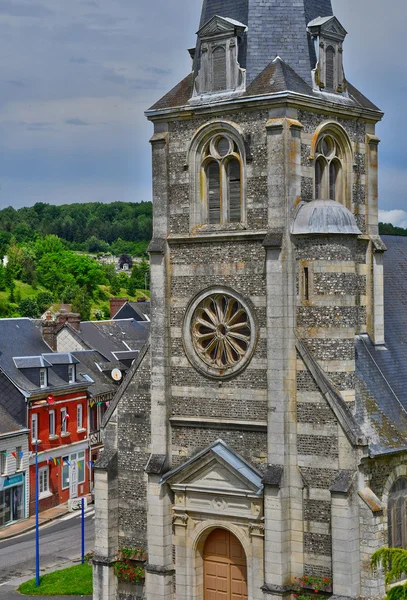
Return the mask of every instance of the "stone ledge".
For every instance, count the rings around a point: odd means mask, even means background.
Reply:
[[[290,585],[281,586],[273,584],[264,584],[261,589],[265,594],[274,595],[285,596],[290,594],[294,592],[298,590],[294,586]]]
[[[197,428],[195,427],[210,429],[230,429],[250,431],[257,431],[262,432],[267,431],[267,422],[259,421],[245,421],[216,418],[205,418],[174,416],[169,419],[172,426],[175,427],[188,427]]]
[[[145,569],[146,572],[151,574],[163,576],[171,575],[171,576],[175,574],[175,569],[173,565],[163,566],[158,565],[146,564]]]

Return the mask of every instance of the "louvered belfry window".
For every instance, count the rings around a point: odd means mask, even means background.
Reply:
[[[212,56],[213,74],[212,73],[213,81],[213,91],[222,91],[227,89],[227,82],[226,59],[226,52],[225,48],[221,47],[216,47],[213,52]]]
[[[218,162],[213,160],[208,164],[207,169],[208,202],[208,210],[209,224],[219,224],[220,222],[221,199],[220,184],[220,166]]]
[[[407,479],[404,477],[400,477],[394,484],[390,490],[388,504],[388,541],[389,547],[396,548],[402,548],[407,549]]]
[[[241,182],[240,163],[237,159],[233,158],[227,163],[228,188],[229,210],[229,218],[230,222],[241,222]]]
[[[329,46],[326,51],[326,88],[329,90],[334,90],[335,73],[334,71],[335,55],[335,51],[333,47]]]
[[[242,159],[237,144],[227,135],[218,134],[207,142],[203,151],[202,172],[204,179],[202,189],[206,190],[206,203],[207,223],[211,225],[219,225],[227,223],[240,223],[242,219]]]

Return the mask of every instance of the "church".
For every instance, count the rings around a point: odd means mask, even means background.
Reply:
[[[96,540],[94,559],[94,600],[291,600],[295,594],[339,598],[379,600],[385,593],[383,573],[370,567],[372,553],[385,545],[407,547],[407,361],[397,337],[404,334],[404,301],[391,294],[388,322],[385,318],[386,240],[380,239],[378,227],[378,140],[376,126],[384,114],[346,79],[343,66],[347,31],[333,13],[331,0],[204,0],[190,74],[145,113],[153,127],[152,138],[154,231],[149,248],[151,269],[151,331],[104,417],[104,451],[95,468]],[[143,548],[145,577],[138,585],[120,580],[113,569],[120,548]],[[390,268],[397,263],[398,249],[394,248]]]

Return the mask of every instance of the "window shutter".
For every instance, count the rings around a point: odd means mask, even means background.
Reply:
[[[240,164],[237,159],[233,159],[228,162],[227,168],[228,178],[228,189],[229,211],[229,218],[230,222],[241,222],[241,183]]]
[[[220,224],[220,171],[219,164],[215,161],[211,161],[207,167],[207,179],[208,201],[208,220],[209,224]]]
[[[323,199],[324,191],[324,187],[323,183],[324,173],[326,165],[324,159],[320,158],[316,160],[315,175],[315,199]]]
[[[334,67],[335,51],[331,46],[326,49],[326,88],[330,90],[334,90]]]
[[[336,200],[336,194],[337,181],[338,173],[338,167],[335,161],[331,161],[329,169],[330,173],[329,175],[330,189],[330,196],[329,196],[331,200]]]
[[[217,91],[226,90],[227,86],[226,75],[226,53],[224,48],[218,47],[213,51],[212,59],[213,63],[213,91]]]

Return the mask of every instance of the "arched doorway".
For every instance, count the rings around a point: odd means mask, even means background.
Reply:
[[[245,552],[240,542],[233,534],[226,530],[218,528],[214,530],[208,537],[205,544],[203,553],[204,565],[204,600],[248,600],[247,581],[247,566]]]

